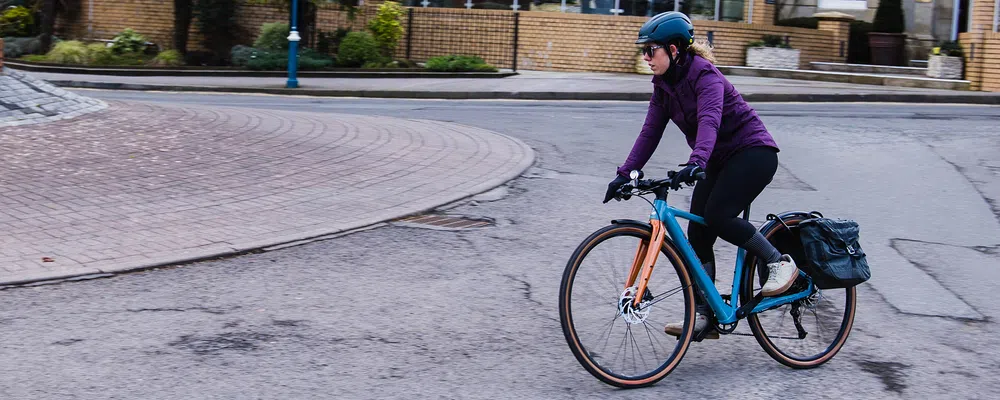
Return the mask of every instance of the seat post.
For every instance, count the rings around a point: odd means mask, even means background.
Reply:
[[[748,205],[745,209],[743,213],[743,219],[749,221],[750,209],[750,205]]]

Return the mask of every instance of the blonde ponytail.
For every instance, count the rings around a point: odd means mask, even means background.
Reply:
[[[703,39],[699,39],[692,44],[688,47],[688,51],[701,57],[709,61],[710,63],[714,64],[716,63],[716,59],[712,51],[712,46],[707,40]]]

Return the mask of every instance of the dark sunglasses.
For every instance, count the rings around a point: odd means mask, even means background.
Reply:
[[[661,45],[654,45],[652,46],[644,46],[642,50],[642,54],[652,58],[653,56],[654,50],[659,49],[665,47]]]

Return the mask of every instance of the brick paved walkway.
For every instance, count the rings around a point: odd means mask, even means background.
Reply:
[[[441,122],[346,115],[264,111],[260,110],[188,108],[129,103],[110,103],[109,109],[67,121],[0,129],[0,149],[6,161],[0,165],[3,191],[0,200],[0,285],[136,269],[241,251],[339,232],[439,206],[495,187],[523,172],[535,159],[531,149],[518,140],[480,129]]]
[[[99,111],[107,108],[107,104],[102,101],[81,96],[51,85],[47,82],[13,69],[3,67],[0,71],[0,127],[24,125],[70,119],[89,113]]]

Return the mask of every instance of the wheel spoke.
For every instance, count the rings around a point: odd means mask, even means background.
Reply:
[[[569,325],[564,324],[571,348],[578,357],[587,357],[591,362],[582,364],[591,373],[606,382],[625,387],[645,385],[650,381],[638,381],[639,377],[648,377],[657,372],[656,380],[670,372],[665,367],[683,354],[686,344],[681,341],[665,340],[661,320],[685,317],[690,308],[683,303],[690,298],[692,288],[689,282],[683,281],[676,263],[683,262],[672,254],[661,250],[656,276],[651,282],[640,308],[632,308],[630,302],[636,294],[626,290],[625,283],[641,241],[648,239],[650,233],[629,225],[594,235],[596,243],[585,244],[579,248],[589,250],[567,264],[573,269],[566,275],[570,280],[563,283],[560,305],[565,313],[564,304],[572,313]],[[671,288],[655,296],[652,287]],[[613,305],[615,312],[614,318],[608,319],[608,307]]]

